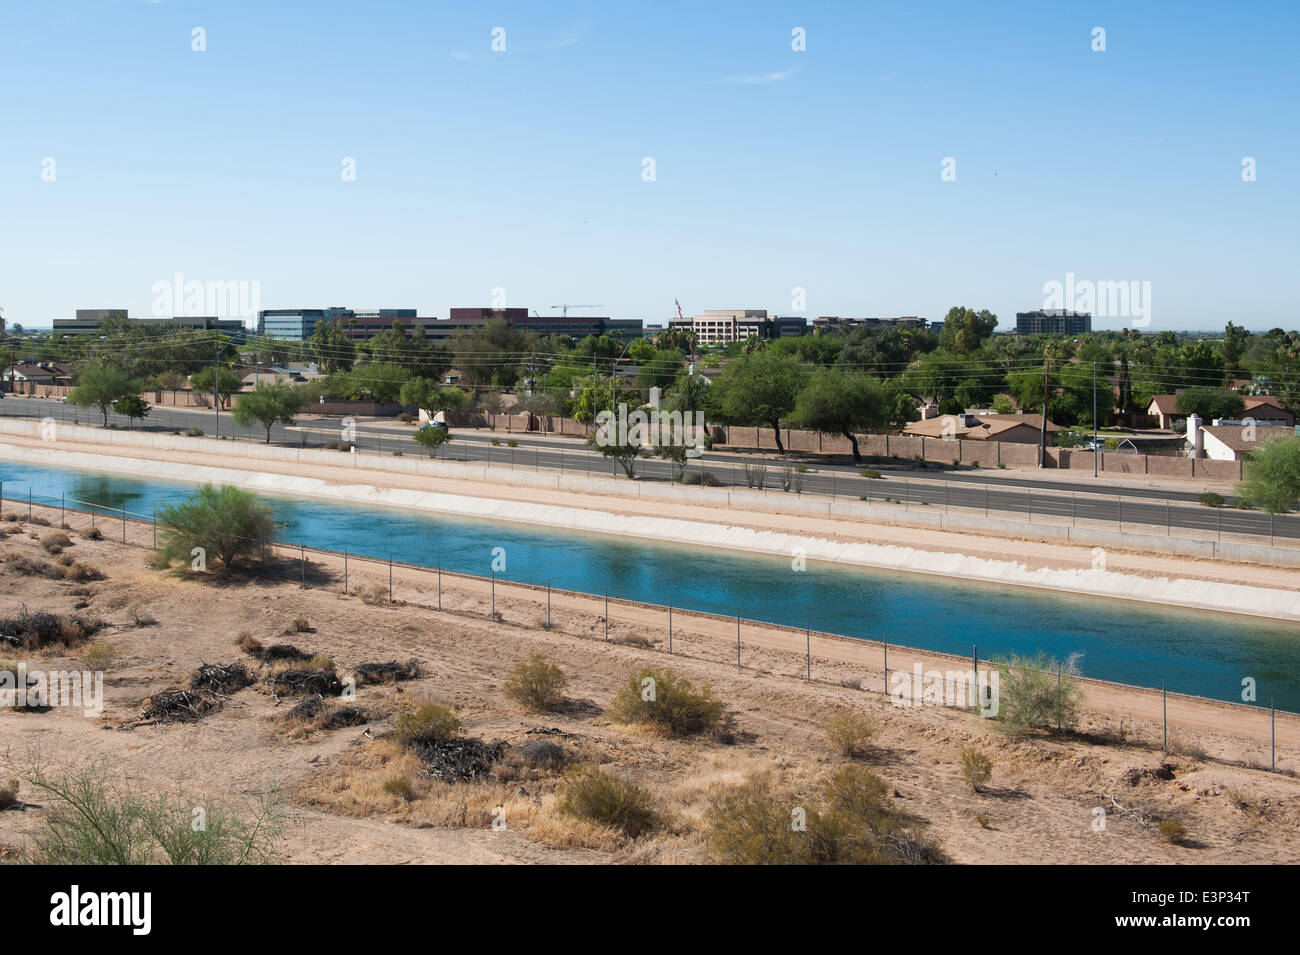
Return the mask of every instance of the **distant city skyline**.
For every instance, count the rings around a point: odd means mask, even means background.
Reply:
[[[1079,305],[1051,286],[1128,302],[1117,316],[1094,310],[1093,329],[1220,330],[1228,320],[1254,331],[1296,326],[1289,285],[1296,263],[1300,136],[1292,122],[1300,76],[1290,45],[1300,23],[1296,5],[1188,3],[1168,12],[1100,2],[1084,9],[1008,3],[932,3],[873,9],[846,2],[757,9],[740,3],[614,8],[592,2],[437,10],[395,0],[196,4],[66,0],[56,5],[9,5],[0,17],[6,147],[0,154],[0,304],[9,323],[38,329],[81,308],[118,307],[152,318],[156,285],[178,274],[203,283],[258,283],[261,307],[413,307],[423,316],[447,316],[452,307],[501,304],[555,314],[552,303],[603,303],[588,313],[665,325],[676,313],[752,308],[787,317],[918,315],[935,322],[957,304],[998,314],[1000,331],[1014,330],[1017,312]]]

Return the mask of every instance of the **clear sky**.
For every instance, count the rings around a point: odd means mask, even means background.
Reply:
[[[994,310],[1007,328],[1016,311],[1042,307],[1047,281],[1150,281],[1151,329],[1220,328],[1230,319],[1251,328],[1294,327],[1300,173],[1298,3],[834,2],[476,3],[199,0],[6,0],[0,8],[0,297],[8,321],[39,327],[80,307],[121,307],[150,316],[157,281],[259,282],[262,306],[412,307],[442,317],[452,305],[489,305],[499,287],[508,306],[601,305],[585,313],[665,321],[678,298],[685,312],[746,307],[797,315],[792,289],[805,289],[807,317],[917,314],[935,320],[955,303]],[[1243,157],[1255,158],[1257,181],[1242,181]],[[505,52],[491,50],[495,27],[505,28]],[[1093,51],[1093,28],[1105,28],[1105,52]],[[941,179],[944,157],[955,159],[955,181]],[[806,31],[806,51],[791,49],[796,26]],[[342,178],[344,158],[355,159],[355,182]],[[1131,325],[1124,317],[1096,320],[1097,328]],[[205,30],[206,51],[193,51],[195,27]]]

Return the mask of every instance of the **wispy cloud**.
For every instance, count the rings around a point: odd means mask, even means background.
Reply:
[[[719,82],[735,85],[760,85],[781,82],[789,78],[794,74],[795,70],[791,69],[784,71],[777,71],[761,74],[734,76],[724,78]]]

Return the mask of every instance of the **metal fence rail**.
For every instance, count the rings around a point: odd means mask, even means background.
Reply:
[[[812,640],[841,640],[880,648],[883,652],[882,693],[890,695],[890,674],[913,672],[889,665],[889,651],[969,664],[972,681],[942,679],[945,690],[950,682],[969,693],[982,664],[1002,666],[996,659],[980,661],[976,647],[968,659],[950,653],[889,642],[884,634],[877,640],[812,629],[811,621],[803,628],[743,617],[739,610],[733,615],[619,597],[608,589],[602,594],[553,587],[548,579],[543,583],[506,579],[385,558],[309,546],[305,542],[273,541],[268,545],[291,559],[278,563],[283,580],[296,580],[305,588],[318,578],[318,567],[308,572],[312,556],[322,566],[329,562],[342,565],[340,573],[327,571],[327,579],[341,584],[344,594],[360,593],[353,583],[356,565],[386,581],[388,602],[395,602],[394,570],[422,575],[436,591],[436,604],[428,609],[467,615],[465,611],[443,607],[443,577],[486,585],[489,595],[487,619],[498,620],[496,586],[531,592],[546,606],[546,630],[551,630],[551,598],[559,596],[604,603],[604,611],[595,615],[604,622],[604,640],[610,640],[610,606],[665,615],[668,655],[699,659],[674,647],[674,632],[681,632],[680,616],[736,626],[736,667],[743,668],[743,626],[747,624],[804,637],[806,679],[813,682],[831,682],[814,677],[816,659],[812,651]],[[49,510],[59,509],[61,526],[68,527],[67,518],[72,515],[89,516],[89,526],[121,528],[120,542],[156,550],[158,538],[158,517],[83,501],[31,493],[25,498],[5,498],[0,488],[0,520],[17,508],[20,519],[24,509],[33,518],[37,507]],[[1158,688],[1071,673],[1069,679],[1082,684],[1161,695],[1164,713],[1161,747],[1168,749],[1169,726],[1166,701],[1173,699],[1268,715],[1270,721],[1271,769],[1276,770],[1276,715],[1295,716],[1300,714],[1268,707],[1169,690],[1163,680]],[[643,649],[659,650],[651,644]]]

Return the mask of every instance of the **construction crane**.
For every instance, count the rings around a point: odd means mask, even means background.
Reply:
[[[567,318],[567,310],[569,307],[580,308],[600,308],[605,306],[599,305],[574,305],[565,304],[561,305],[557,305],[549,306],[547,307],[553,309],[558,308],[562,310],[562,317]]]

